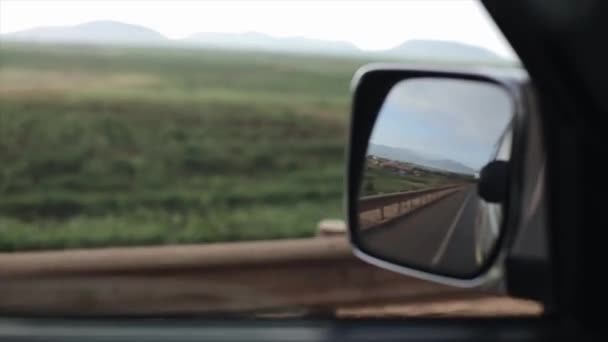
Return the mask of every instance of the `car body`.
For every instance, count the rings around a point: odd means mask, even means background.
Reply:
[[[501,225],[503,220],[503,211],[502,204],[498,203],[491,203],[479,198],[478,200],[474,231],[475,239],[475,257],[477,265],[482,265],[485,261],[486,257],[490,255],[500,234]],[[494,151],[489,161],[499,160],[508,161],[511,155],[512,135],[512,121],[507,126],[499,138],[495,146]]]

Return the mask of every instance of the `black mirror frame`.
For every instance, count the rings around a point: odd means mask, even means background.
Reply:
[[[524,73],[505,73],[503,69],[474,70],[413,66],[397,64],[369,64],[359,69],[353,78],[351,89],[353,93],[351,108],[351,119],[346,156],[346,180],[345,202],[350,242],[357,256],[367,262],[392,271],[426,280],[459,287],[475,287],[493,282],[501,282],[507,251],[515,236],[519,219],[525,147],[526,111],[526,86],[529,77]],[[504,206],[504,214],[501,232],[492,252],[480,269],[468,275],[441,274],[428,269],[414,267],[384,257],[380,257],[367,250],[360,241],[358,215],[358,201],[365,157],[369,139],[380,109],[386,97],[395,84],[404,80],[421,77],[428,78],[446,78],[477,81],[494,84],[504,89],[510,96],[513,102],[513,135],[511,151],[509,182],[509,191]]]

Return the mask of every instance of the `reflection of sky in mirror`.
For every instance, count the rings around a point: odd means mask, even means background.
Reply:
[[[372,134],[371,143],[410,149],[425,157],[436,159],[447,159],[461,163],[477,170],[487,163],[494,152],[496,143],[511,118],[512,108],[511,100],[504,90],[494,85],[474,81],[420,78],[400,82],[391,90],[381,110]]]

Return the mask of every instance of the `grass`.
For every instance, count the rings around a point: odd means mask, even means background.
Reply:
[[[230,241],[312,236],[320,219],[342,217],[341,201],[344,148],[349,97],[349,83],[353,72],[366,61],[322,57],[228,52],[205,50],[29,45],[1,43],[0,51],[0,249],[5,251]]]
[[[102,46],[44,45],[0,42],[0,249],[5,251],[232,241],[312,236],[320,219],[342,217],[343,161],[350,101],[349,86],[354,72],[370,60],[298,55],[177,48],[137,48]],[[428,186],[433,179],[399,178],[373,170],[375,191],[393,191]]]

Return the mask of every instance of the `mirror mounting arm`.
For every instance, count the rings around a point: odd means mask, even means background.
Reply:
[[[507,161],[499,160],[495,160],[484,166],[480,172],[480,176],[479,180],[478,189],[479,196],[486,201],[492,203],[504,203],[506,200],[508,189],[508,176],[509,164]]]

